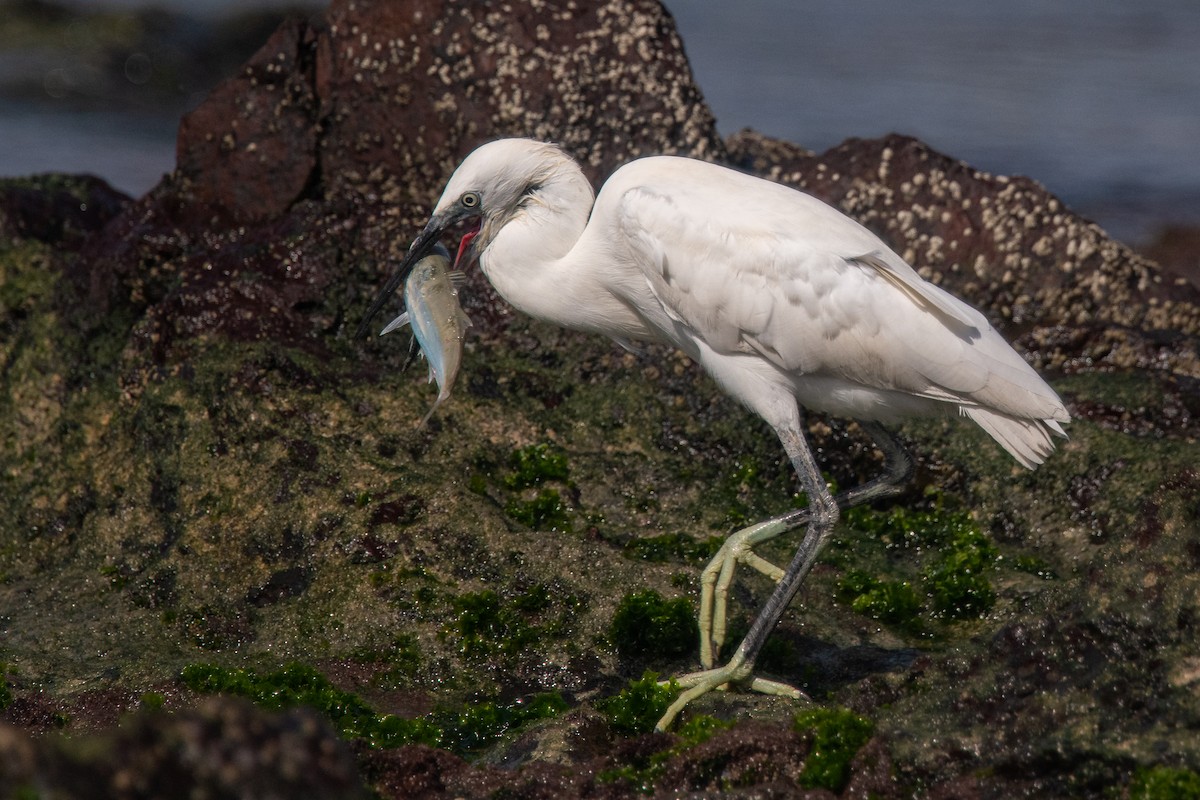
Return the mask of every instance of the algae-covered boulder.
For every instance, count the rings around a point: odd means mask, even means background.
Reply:
[[[750,133],[719,140],[668,14],[653,1],[548,3],[503,15],[491,4],[346,2],[307,22],[290,21],[180,125],[178,169],[142,199],[125,198],[94,179],[59,176],[0,181],[0,660],[3,664],[0,792],[68,792],[83,779],[127,797],[171,796],[183,784],[220,796],[284,794],[302,778],[331,796],[573,796],[737,792],[764,796],[1186,796],[1200,782],[1198,601],[1200,554],[1200,300],[1195,286],[1111,240],[1029,179],[986,175],[906,137],[850,141],[821,155]],[[535,324],[505,307],[475,270],[462,294],[473,326],[453,397],[418,429],[434,394],[403,340],[357,341],[350,337],[370,297],[418,229],[454,164],[480,141],[514,133],[562,141],[597,181],[637,154],[672,151],[721,161],[809,190],[871,226],[932,279],[978,305],[1062,394],[1074,416],[1069,439],[1037,472],[1024,472],[982,433],[954,420],[908,423],[900,431],[918,460],[914,485],[900,498],[848,515],[761,659],[763,672],[806,689],[810,703],[716,691],[692,704],[675,734],[647,733],[672,691],[653,680],[696,668],[691,618],[700,568],[729,531],[804,501],[771,430],[729,400],[680,354],[658,347],[631,354],[606,341]],[[811,415],[808,429],[831,481],[845,487],[869,479],[882,461],[853,423]],[[733,636],[743,632],[771,585],[747,573],[734,582]],[[767,546],[768,559],[786,561],[793,539]],[[259,773],[220,769],[260,757]]]

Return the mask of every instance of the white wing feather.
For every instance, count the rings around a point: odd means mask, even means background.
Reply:
[[[831,378],[868,388],[905,393],[958,405],[1024,463],[1037,463],[1049,448],[1046,424],[1069,419],[1056,393],[1016,354],[979,311],[923,279],[873,233],[814,198],[768,182],[690,160],[661,157],[634,162],[611,176],[596,204],[611,204],[618,231],[612,240],[626,241],[663,313],[720,353],[758,352],[800,381],[809,376]],[[1035,444],[1017,446],[1018,431],[1030,426],[1036,420]]]

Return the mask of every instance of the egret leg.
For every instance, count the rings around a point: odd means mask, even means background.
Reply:
[[[702,575],[701,636],[702,664],[707,669],[678,679],[686,689],[667,710],[655,728],[664,731],[687,704],[700,695],[729,683],[743,685],[752,690],[798,698],[803,694],[785,684],[752,677],[754,660],[821,553],[840,515],[840,509],[894,494],[912,472],[912,461],[894,437],[875,423],[862,423],[886,457],[885,474],[867,484],[833,497],[826,486],[800,426],[777,431],[809,499],[809,508],[790,512],[735,534],[738,539],[723,558],[719,553]],[[738,560],[776,579],[778,584],[729,662],[721,668],[710,668],[711,661],[724,636],[725,596]],[[787,569],[781,570],[750,551],[751,547],[807,522],[808,529]]]
[[[726,632],[726,612],[728,591],[737,563],[741,562],[758,570],[777,583],[785,572],[753,552],[753,546],[779,535],[801,523],[781,518],[774,518],[738,531],[728,537],[720,549],[701,574],[701,597],[698,623],[701,635],[700,648],[701,665],[707,669],[712,667]]]
[[[809,510],[800,508],[732,533],[702,572],[699,620],[701,665],[706,669],[712,668],[726,635],[728,590],[738,563],[751,567],[778,583],[785,571],[753,552],[753,547],[807,523]],[[912,475],[912,461],[904,448],[893,435],[877,423],[859,422],[860,426],[868,433],[885,456],[884,473],[863,485],[838,494],[834,499],[840,511],[898,493]]]

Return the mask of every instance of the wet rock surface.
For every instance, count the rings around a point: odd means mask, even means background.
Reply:
[[[0,181],[0,427],[0,631],[4,671],[0,757],[10,793],[50,780],[135,781],[114,796],[162,796],[160,778],[223,796],[284,794],[302,778],[331,796],[440,797],[814,796],[909,797],[1181,796],[1200,770],[1197,627],[1200,551],[1198,299],[1196,285],[1105,236],[1028,179],[984,175],[911,139],[852,140],[821,155],[751,133],[719,140],[668,16],[655,2],[559,3],[508,15],[484,5],[335,2],[323,16],[289,22],[180,125],[178,170],[144,198],[128,199],[89,178]],[[597,180],[636,154],[673,151],[727,162],[818,194],[875,230],[931,278],[982,308],[1062,393],[1075,418],[1070,439],[1038,472],[1022,472],[980,433],[953,421],[912,422],[901,429],[919,463],[913,489],[894,501],[845,522],[763,656],[763,671],[806,689],[813,703],[713,692],[688,712],[697,727],[670,734],[630,734],[606,703],[646,670],[672,675],[695,668],[695,656],[639,650],[613,638],[622,600],[636,590],[691,602],[712,540],[795,503],[795,479],[770,431],[720,394],[682,355],[654,347],[638,354],[522,319],[498,300],[475,270],[463,295],[475,324],[454,398],[420,431],[415,427],[432,398],[421,368],[403,373],[404,343],[351,341],[359,314],[420,225],[454,164],[480,141],[513,133],[561,141]],[[831,478],[844,487],[868,479],[881,463],[852,423],[813,416],[809,433]],[[222,671],[255,702],[208,700],[186,675],[198,665]],[[735,580],[736,633],[771,588],[755,574]],[[542,692],[558,692],[566,710],[535,717],[524,712]],[[254,775],[221,766],[233,752],[264,759]],[[297,710],[277,698],[302,697],[324,715]],[[963,586],[965,613],[942,599]],[[301,687],[286,663],[315,670]],[[399,721],[424,720],[404,742]],[[786,561],[791,541],[763,551]],[[803,723],[812,708],[834,716]]]
[[[219,699],[173,714],[145,712],[104,737],[72,742],[46,737],[35,743],[10,726],[0,726],[0,749],[4,754],[4,768],[0,776],[0,792],[6,797],[36,796],[133,798],[222,797],[304,797],[337,800],[367,797],[350,750],[314,712],[298,709],[279,715],[264,715],[244,701]]]

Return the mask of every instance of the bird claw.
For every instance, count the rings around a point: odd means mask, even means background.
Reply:
[[[753,552],[754,547],[802,524],[805,518],[789,515],[787,519],[780,517],[755,524],[731,534],[701,574],[701,596],[698,623],[700,635],[700,659],[703,670],[673,679],[684,690],[670,706],[656,725],[657,730],[666,730],[686,705],[697,697],[714,690],[725,691],[731,686],[768,695],[801,699],[806,695],[791,685],[752,676],[752,664],[739,652],[724,667],[714,668],[715,659],[724,641],[727,630],[728,591],[738,563],[751,567],[776,582],[780,582],[786,572]],[[669,685],[669,681],[659,685]]]
[[[700,662],[707,671],[712,669],[727,632],[727,615],[728,593],[736,567],[739,562],[760,572],[777,583],[784,574],[783,570],[754,553],[752,548],[793,528],[797,523],[772,519],[746,528],[731,534],[701,574],[701,596],[698,623],[700,638]]]
[[[674,679],[675,684],[685,689],[668,708],[654,728],[659,731],[667,730],[684,707],[693,700],[711,690],[726,691],[731,685],[742,689],[767,695],[785,697],[792,699],[803,699],[807,697],[802,691],[790,685],[753,676],[751,672],[753,666],[738,655],[728,664],[722,667],[688,674]],[[670,685],[670,681],[659,684]]]

